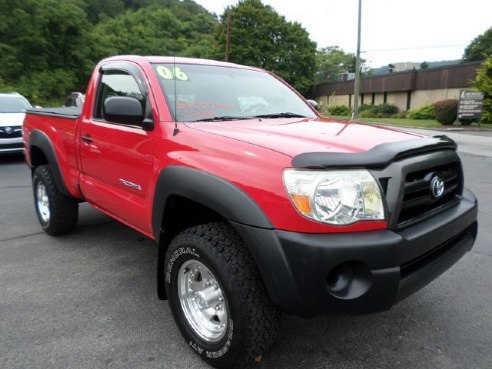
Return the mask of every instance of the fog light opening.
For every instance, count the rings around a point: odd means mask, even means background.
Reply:
[[[329,293],[334,296],[341,299],[352,299],[360,297],[368,291],[372,284],[373,277],[371,272],[365,264],[357,261],[349,261],[338,265],[329,272],[326,277],[326,285]]]
[[[328,275],[326,280],[329,290],[334,292],[338,292],[342,291],[348,287],[352,281],[353,277],[353,269],[350,263],[343,263],[333,269]]]

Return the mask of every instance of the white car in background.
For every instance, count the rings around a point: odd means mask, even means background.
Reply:
[[[0,154],[23,152],[24,148],[22,133],[22,127],[25,115],[25,110],[33,108],[26,98],[19,94],[14,92],[15,93],[0,93]]]

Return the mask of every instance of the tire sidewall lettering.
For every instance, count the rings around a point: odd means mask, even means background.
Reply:
[[[233,344],[234,330],[234,325],[233,320],[229,318],[226,336],[224,338],[220,343],[211,345],[205,344],[199,340],[192,336],[188,336],[189,341],[188,342],[189,346],[199,355],[208,358],[206,359],[218,360],[225,356],[232,348]],[[176,274],[180,267],[186,260],[193,259],[201,259],[203,263],[204,261],[208,260],[206,255],[201,256],[196,248],[186,246],[182,246],[173,251],[169,259],[165,268],[165,276],[166,284],[171,285],[176,278]]]
[[[199,259],[200,257],[201,256],[196,253],[196,248],[186,247],[180,247],[173,252],[166,267],[166,283],[169,284],[171,283],[171,277],[173,266],[178,258],[183,255],[190,255],[195,257]]]
[[[234,331],[233,327],[234,327],[232,319],[229,319],[228,324],[228,328],[227,339],[223,346],[219,350],[213,351],[208,350],[202,347],[198,343],[191,340],[189,342],[190,347],[194,350],[200,355],[204,354],[207,358],[212,359],[218,359],[225,355],[229,350],[232,345],[233,335]]]
[[[222,348],[216,351],[205,351],[205,355],[206,357],[216,359],[221,357],[227,353],[232,344],[233,334],[233,323],[232,319],[229,319],[228,323],[228,327],[227,340]]]

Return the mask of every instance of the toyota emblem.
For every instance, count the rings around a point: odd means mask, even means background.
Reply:
[[[13,132],[13,129],[10,127],[6,127],[5,129],[5,133],[9,135]]]
[[[431,180],[430,184],[430,188],[432,196],[437,199],[438,198],[439,198],[443,195],[445,187],[444,181],[438,176],[434,176]]]

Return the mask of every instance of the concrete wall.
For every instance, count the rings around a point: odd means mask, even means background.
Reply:
[[[375,100],[374,104],[376,105],[385,103],[384,102],[384,93],[376,93],[375,96]]]
[[[328,97],[328,105],[344,105],[349,106],[349,95],[332,95]]]
[[[398,107],[399,111],[403,111],[406,110],[407,106],[407,92],[395,92],[393,93],[388,93],[387,96],[387,103],[396,105]]]
[[[432,104],[438,101],[449,99],[458,99],[461,88],[449,88],[451,89],[421,90],[412,91],[411,95],[410,108],[412,110],[420,107],[424,105]],[[386,101],[387,103],[396,105],[400,111],[405,111],[407,107],[407,92],[388,92]],[[349,105],[349,95],[335,95],[330,97],[322,96],[318,97],[318,101],[323,101],[323,106],[330,105]],[[384,93],[375,93],[375,103],[376,105],[384,103]],[[364,94],[364,104],[372,104],[372,94]]]
[[[412,92],[411,99],[410,109],[415,109],[422,106],[434,103],[438,101],[449,99],[459,99],[459,94],[460,88],[453,88],[451,89],[446,89],[424,90],[417,90]]]

